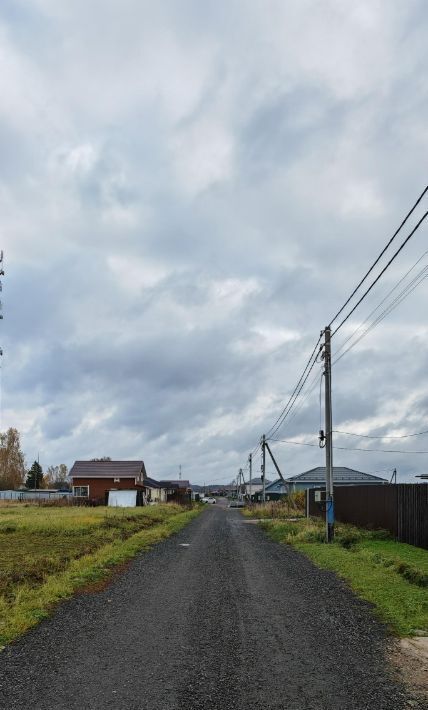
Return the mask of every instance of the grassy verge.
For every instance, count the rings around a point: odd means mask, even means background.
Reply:
[[[331,570],[347,582],[356,594],[374,605],[375,612],[382,621],[386,622],[394,633],[400,636],[407,636],[423,632],[428,634],[428,551],[391,540],[384,531],[367,531],[344,525],[337,525],[335,543],[328,545],[324,543],[324,525],[321,521],[311,520],[302,520],[295,522],[280,521],[274,520],[260,523],[271,538],[279,542],[290,544],[308,557],[319,567]]]
[[[148,548],[178,531],[199,513],[199,509],[183,510],[181,506],[169,505],[117,510],[102,508],[61,508],[44,510],[39,508],[8,507],[0,510],[0,644],[4,645],[20,635],[48,615],[54,604],[71,596],[78,590],[88,585],[108,578],[116,566],[127,561],[140,551]]]
[[[305,502],[304,497],[299,493],[289,496],[284,500],[261,503],[255,503],[247,505],[242,511],[245,517],[254,519],[261,519],[265,518],[272,519],[285,519],[291,517],[303,517],[305,514]]]

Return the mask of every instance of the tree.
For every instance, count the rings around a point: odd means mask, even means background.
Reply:
[[[46,473],[44,477],[44,483],[47,488],[62,488],[69,487],[68,474],[68,469],[65,464],[61,464],[56,466],[49,466]]]
[[[111,457],[108,456],[104,456],[100,458],[95,458],[91,459],[91,461],[102,462],[107,461],[111,461]]]
[[[43,472],[42,468],[38,462],[35,460],[32,466],[27,475],[26,484],[27,488],[36,489],[43,487]]]
[[[4,490],[17,488],[23,484],[25,476],[25,458],[21,449],[19,432],[14,428],[9,428],[7,432],[0,434],[0,489]]]

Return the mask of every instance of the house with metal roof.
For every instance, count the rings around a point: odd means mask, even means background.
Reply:
[[[73,496],[88,499],[95,504],[107,504],[109,492],[121,490],[137,491],[137,504],[144,504],[150,502],[161,502],[166,499],[166,491],[163,485],[147,476],[143,460],[126,461],[97,460],[99,461],[76,461],[69,472],[72,483]]]
[[[295,492],[313,488],[319,488],[325,486],[325,467],[317,467],[310,470],[286,479],[287,486],[285,486],[282,480],[278,479],[268,486],[266,486],[266,498],[269,500],[274,500],[286,494],[286,488],[291,492]],[[380,477],[346,467],[333,467],[333,479],[334,485],[341,486],[370,485],[388,484],[389,481]]]
[[[192,486],[188,480],[178,479],[180,480],[164,480],[160,481],[160,485],[165,488],[168,502],[189,503],[192,498]]]
[[[251,478],[251,482],[248,480],[245,485],[243,490],[244,494],[251,495],[252,498],[257,497],[259,493],[263,490],[263,479],[260,477]],[[265,484],[266,486],[271,483],[267,478]]]

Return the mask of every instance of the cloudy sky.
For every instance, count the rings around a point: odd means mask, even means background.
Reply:
[[[428,11],[424,0],[246,0],[164,0],[2,0],[0,9],[0,248],[4,249],[2,348],[2,428],[17,426],[29,464],[39,453],[43,466],[106,455],[116,458],[143,458],[152,477],[177,477],[179,463],[192,482],[229,481],[276,418],[295,384],[322,327],[330,321],[427,183],[428,115]],[[334,367],[334,428],[364,434],[406,434],[428,430],[427,280]],[[428,226],[422,227],[361,307],[334,338],[335,351],[428,248]],[[334,463],[387,474],[396,465],[403,480],[428,469],[428,455],[337,450]],[[318,364],[314,388],[278,433],[278,438],[317,443],[320,418]],[[275,443],[273,447],[287,476],[324,463],[319,448]],[[428,451],[428,435],[399,440],[372,440],[336,435],[336,446]],[[424,256],[408,279],[428,262]]]

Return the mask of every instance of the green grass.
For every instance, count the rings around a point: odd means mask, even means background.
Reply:
[[[199,513],[201,509],[184,510],[181,506],[167,505],[128,509],[91,508],[47,508],[15,506],[0,507],[0,645],[7,643],[20,635],[48,615],[54,605],[84,587],[107,579],[117,565],[130,559],[136,554],[178,531]]]
[[[394,633],[400,636],[410,636],[418,632],[425,632],[428,636],[428,551],[405,544],[395,542],[383,531],[368,531],[345,525],[337,524],[335,543],[328,545],[324,542],[324,523],[313,519],[294,522],[280,521],[267,521],[260,523],[271,538],[279,542],[290,544],[311,559],[317,566],[334,571],[338,576],[345,580],[357,595],[373,604],[378,617],[387,624]]]

